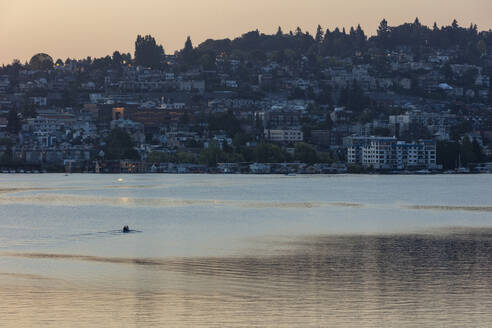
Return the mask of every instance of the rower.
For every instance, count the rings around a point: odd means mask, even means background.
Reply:
[[[123,228],[122,232],[125,233],[129,233],[130,231],[128,224],[127,226],[126,224]]]

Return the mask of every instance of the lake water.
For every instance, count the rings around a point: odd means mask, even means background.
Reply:
[[[111,175],[0,175],[0,327],[394,327],[491,327],[492,320],[492,175],[386,176],[343,175],[331,176]],[[124,224],[135,230],[129,234],[119,233]]]

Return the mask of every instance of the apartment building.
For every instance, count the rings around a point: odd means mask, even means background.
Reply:
[[[289,129],[264,129],[264,135],[267,140],[274,142],[287,142],[289,143],[302,142],[304,138],[302,130],[300,129],[289,128]]]
[[[424,140],[413,142],[398,141],[395,137],[378,137],[353,136],[345,138],[344,143],[347,148],[347,164],[359,164],[364,167],[376,169],[395,169],[399,170],[406,169],[415,169],[419,168],[432,169],[437,168],[437,156],[436,145],[434,141]]]

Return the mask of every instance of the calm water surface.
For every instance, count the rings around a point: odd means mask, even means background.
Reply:
[[[287,176],[135,175],[0,175],[0,327],[477,327],[492,327],[492,175],[444,176]],[[126,235],[118,232],[124,224],[138,231]]]

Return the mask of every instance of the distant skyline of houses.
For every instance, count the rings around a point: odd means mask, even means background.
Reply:
[[[185,64],[179,54],[164,56],[162,68],[145,67],[126,60],[116,62],[109,57],[100,62],[87,60],[59,62],[45,69],[32,69],[29,65],[12,72],[5,68],[0,69],[0,136],[5,142],[0,149],[0,166],[30,164],[75,165],[76,161],[101,162],[109,160],[105,157],[106,138],[116,129],[124,130],[130,137],[142,162],[153,158],[168,158],[178,154],[195,162],[190,164],[224,162],[221,157],[237,162],[251,162],[252,172],[266,170],[254,155],[262,144],[273,144],[277,157],[287,162],[303,162],[315,171],[314,165],[341,163],[349,167],[355,164],[373,170],[444,169],[461,155],[470,163],[492,161],[492,100],[491,93],[492,53],[483,53],[479,64],[464,62],[456,49],[426,49],[426,54],[416,54],[406,46],[392,49],[368,49],[343,56],[312,55],[306,48],[300,54],[284,53],[255,54],[260,59],[252,59],[246,55],[236,56],[221,53],[214,58],[208,54]],[[440,156],[446,144],[474,147],[472,155],[461,149],[454,149],[446,163]],[[220,149],[215,159],[205,161],[202,152]],[[307,149],[299,150],[298,144],[307,145]]]

